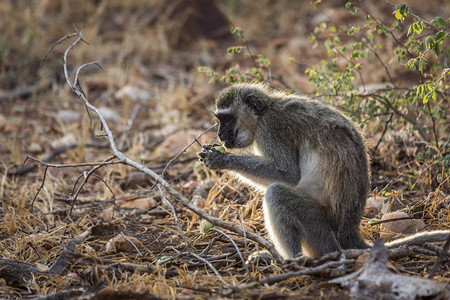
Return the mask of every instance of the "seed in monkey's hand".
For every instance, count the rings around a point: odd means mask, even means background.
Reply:
[[[203,149],[205,149],[202,151],[212,151],[216,150],[222,152],[222,153],[226,153],[226,148],[223,146],[218,144],[214,144],[212,145],[203,145]]]
[[[226,148],[224,146],[218,145],[213,147],[215,148],[213,149],[215,149],[223,153],[226,153]]]

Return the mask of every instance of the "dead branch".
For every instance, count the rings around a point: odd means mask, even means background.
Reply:
[[[76,31],[77,35],[77,39],[68,47],[64,53],[63,60],[64,75],[67,83],[72,90],[84,103],[86,107],[97,115],[109,141],[110,147],[115,157],[124,164],[135,168],[145,173],[155,180],[160,185],[166,189],[170,194],[174,196],[177,201],[185,207],[216,226],[221,227],[238,234],[242,236],[244,233],[244,229],[235,225],[221,220],[208,214],[193,204],[175,189],[165,180],[155,172],[144,165],[138,163],[124,155],[121,151],[119,151],[115,142],[114,136],[106,120],[100,111],[95,106],[91,104],[82,91],[75,82],[73,82],[69,76],[67,58],[71,50],[83,40],[82,36],[82,32]],[[246,236],[271,252],[276,260],[282,261],[282,257],[277,252],[272,244],[258,235],[247,231]]]
[[[24,163],[29,159],[34,161],[33,163],[22,166],[18,168],[7,171],[7,175],[24,175],[29,172],[35,169],[39,165],[37,164],[43,165],[47,165],[51,167],[62,168],[62,167],[89,166],[94,166],[98,163],[78,164],[63,164],[65,165],[51,164],[49,163],[54,157],[70,149],[76,148],[80,144],[69,144],[55,149],[48,154],[41,160],[30,156],[26,156]],[[107,146],[97,143],[89,143],[85,145],[88,147],[101,148],[105,148],[109,146]]]
[[[39,271],[36,265],[14,260],[4,259],[0,259],[0,278],[5,280],[6,284],[15,287],[19,287],[28,286],[29,282],[32,278],[33,274],[39,273]]]
[[[418,278],[392,273],[387,267],[387,263],[389,255],[388,251],[382,239],[375,240],[375,242],[370,254],[370,258],[361,269],[348,275],[331,280],[330,283],[338,284],[348,289],[349,299],[420,299],[427,298],[446,299],[450,294],[450,290],[442,283],[435,282],[428,279]]]
[[[67,243],[67,244],[63,249],[61,253],[54,264],[50,269],[49,271],[53,273],[60,274],[64,271],[70,262],[72,260],[75,248],[80,244],[90,235],[91,231],[91,229],[89,229],[78,235]]]
[[[316,267],[308,268],[302,268],[301,270],[289,272],[284,273],[264,278],[260,280],[248,283],[241,284],[228,290],[226,290],[220,295],[225,296],[229,296],[238,293],[243,290],[257,287],[263,285],[267,284],[269,285],[277,283],[296,277],[305,275],[320,276],[331,269],[347,265],[353,264],[354,260],[352,259],[345,259],[338,261],[331,261]]]
[[[102,162],[98,164],[94,167],[88,172],[87,173],[83,173],[84,178],[83,181],[80,186],[76,191],[74,194],[75,188],[74,186],[74,188],[71,196],[72,200],[72,202],[68,217],[69,219],[71,216],[71,214],[73,210],[76,200],[84,186],[87,182],[89,178],[93,173],[106,164],[108,164],[109,161],[114,159],[114,156],[111,156],[107,158]],[[102,180],[106,185],[112,194],[113,195],[113,199],[115,199],[115,196],[113,192],[106,183]],[[74,184],[76,185],[78,181]]]

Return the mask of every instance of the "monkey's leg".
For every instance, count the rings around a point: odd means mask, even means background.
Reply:
[[[268,188],[266,192],[263,204],[266,227],[277,250],[285,258],[291,258],[303,251],[303,255],[308,255],[314,257],[320,256],[326,253],[336,251],[336,246],[332,234],[332,228],[330,222],[327,217],[325,211],[312,200],[309,200],[306,195],[302,195],[297,191],[278,183],[273,183]]]

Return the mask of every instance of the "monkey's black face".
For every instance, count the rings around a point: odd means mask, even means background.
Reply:
[[[225,147],[229,148],[233,148],[235,147],[234,143],[236,135],[236,119],[233,115],[227,114],[222,114],[218,113],[220,114],[216,114],[216,116],[219,120],[219,129],[218,134],[220,141],[224,143]]]
[[[218,135],[221,142],[223,142],[226,148],[243,148],[248,146],[252,144],[251,135],[243,128],[239,128],[237,120],[235,116],[231,114],[217,113],[216,116],[219,120],[220,124],[219,123],[219,128]]]

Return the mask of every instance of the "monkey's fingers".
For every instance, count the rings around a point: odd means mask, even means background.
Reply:
[[[208,153],[208,151],[201,151],[203,152],[198,152],[197,155],[200,161],[203,162],[204,162],[206,157]]]
[[[220,146],[210,145],[203,145],[204,150],[201,152],[207,152],[205,153],[212,152],[223,152],[218,150],[218,147],[222,147],[223,149],[223,147],[219,145]]]

